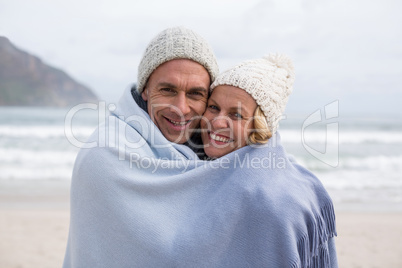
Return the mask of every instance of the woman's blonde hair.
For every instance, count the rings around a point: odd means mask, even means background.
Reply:
[[[269,128],[266,117],[260,107],[259,105],[255,110],[254,115],[254,130],[249,136],[249,144],[257,144],[255,143],[264,144],[268,142],[268,141],[272,136],[272,134]]]

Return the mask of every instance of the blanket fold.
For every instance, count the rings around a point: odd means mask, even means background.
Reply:
[[[186,146],[168,142],[143,110],[137,106],[127,89],[110,120],[98,128],[89,140],[105,145],[89,149],[82,149],[77,157],[73,173],[71,191],[71,217],[69,238],[63,267],[311,267],[337,267],[333,238],[336,234],[334,209],[330,197],[318,179],[310,172],[289,158],[281,144],[279,133],[264,146],[255,147],[247,146],[214,161],[201,161],[193,151]]]

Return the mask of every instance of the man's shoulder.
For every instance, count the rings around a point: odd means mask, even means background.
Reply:
[[[147,102],[142,98],[140,94],[137,90],[137,86],[138,85],[134,84],[133,85],[131,88],[131,94],[134,100],[140,108],[147,112]]]
[[[201,134],[197,132],[198,133],[194,133],[192,136],[184,145],[188,146],[199,158],[204,160],[206,159],[206,155],[204,149],[203,143],[202,141]]]

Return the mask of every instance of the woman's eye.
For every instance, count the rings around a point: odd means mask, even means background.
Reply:
[[[215,111],[219,111],[219,108],[217,106],[213,105],[209,105],[208,108],[209,109]]]
[[[240,119],[242,119],[243,118],[241,114],[239,113],[235,113],[231,114],[233,118]]]

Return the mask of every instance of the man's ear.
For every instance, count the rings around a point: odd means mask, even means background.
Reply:
[[[146,88],[144,88],[143,93],[142,91],[141,95],[144,101],[147,101],[148,99],[148,89]]]

